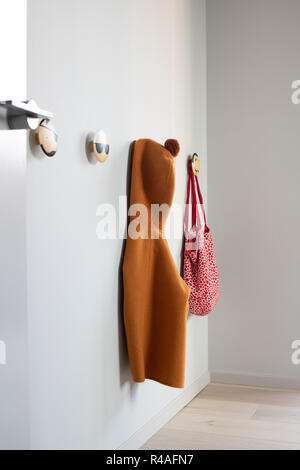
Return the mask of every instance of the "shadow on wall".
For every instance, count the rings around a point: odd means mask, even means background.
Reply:
[[[184,277],[184,260],[185,242],[185,237],[183,232],[182,241],[182,242],[180,254],[180,274],[183,279]],[[189,162],[193,155],[189,154],[187,159],[186,160],[186,180],[185,185],[187,189],[188,175],[188,170]],[[187,190],[186,188],[185,195],[185,201],[183,202],[186,202],[187,196]]]
[[[117,420],[119,414],[128,401],[132,404],[136,403],[137,393],[139,388],[139,384],[135,383],[132,378],[127,347],[124,321],[123,304],[124,299],[123,288],[123,263],[125,252],[126,241],[125,236],[121,246],[117,277],[117,324],[119,364],[119,371],[117,371],[117,363],[113,369],[119,376],[119,390],[112,386],[112,375],[108,373],[103,385],[103,380],[99,380],[99,397],[101,397],[101,415],[99,419],[104,432],[114,440],[116,439],[114,424]],[[131,177],[133,154],[133,145],[128,142],[129,146],[129,150],[127,159],[124,163],[124,175],[126,175],[127,214],[129,209],[130,197],[129,199],[130,191]],[[129,219],[128,217],[126,226],[124,229],[126,235]],[[109,342],[109,330],[106,335]],[[106,355],[106,349],[104,348],[103,354]],[[129,429],[132,424],[128,423]],[[120,429],[121,435],[124,430]],[[124,161],[126,156],[126,153],[124,153]],[[125,439],[123,435],[121,441]],[[117,441],[116,444],[121,443]]]
[[[122,270],[126,244],[126,239],[124,235],[118,272],[118,304],[119,346],[119,356],[120,378],[120,385],[123,386],[126,382],[130,382],[132,388],[137,386],[132,379],[129,361],[126,339],[123,308],[124,303],[123,274]],[[129,149],[126,178],[127,213],[129,212],[132,166],[134,142],[132,142]],[[125,230],[127,235],[127,233],[129,222],[129,216],[128,216]]]

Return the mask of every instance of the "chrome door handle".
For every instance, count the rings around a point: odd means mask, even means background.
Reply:
[[[51,119],[54,113],[40,109],[39,108],[34,100],[25,101],[9,100],[7,101],[0,101],[0,107],[7,109],[7,119],[8,125],[10,129],[36,129],[42,119]]]

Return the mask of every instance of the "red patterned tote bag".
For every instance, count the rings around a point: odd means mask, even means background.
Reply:
[[[191,290],[189,302],[190,313],[200,316],[204,316],[211,312],[217,303],[219,296],[219,286],[218,273],[212,237],[210,230],[207,226],[203,200],[199,185],[198,178],[193,174],[192,163],[190,160],[188,168],[188,177],[187,198],[185,212],[185,239],[184,262],[184,279]],[[196,186],[204,221],[204,230],[202,230],[199,212],[197,202],[196,190]],[[190,190],[192,193],[192,227],[189,229]],[[197,184],[195,185],[195,179]]]

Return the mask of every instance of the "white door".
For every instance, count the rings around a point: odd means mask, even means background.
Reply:
[[[5,113],[1,110],[0,115],[0,449],[26,449],[29,445],[29,409],[27,335],[26,275],[26,188],[25,183],[26,173],[27,135],[26,131],[8,130]],[[26,42],[27,4],[26,0],[0,0],[0,16],[1,20],[0,33],[0,100],[13,99],[26,100]]]

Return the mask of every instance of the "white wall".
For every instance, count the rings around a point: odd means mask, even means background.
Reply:
[[[26,146],[26,131],[16,131],[8,130],[6,113],[0,110],[0,209],[1,219],[0,242],[0,341],[5,344],[6,356],[6,364],[0,364],[0,449],[24,449],[28,447],[29,441],[28,428],[29,408],[28,382],[27,329],[26,286],[25,208]],[[0,36],[1,65],[0,82],[0,100],[19,99],[26,99],[26,30],[27,24],[25,0],[0,0],[0,15],[1,19]]]
[[[183,392],[151,382],[139,385],[131,381],[120,311],[119,292],[120,288],[119,267],[123,244],[121,240],[99,241],[96,237],[96,207],[103,202],[118,204],[118,196],[126,194],[128,152],[130,143],[134,138],[149,137],[161,142],[170,136],[179,139],[182,150],[176,162],[176,202],[184,203],[186,184],[186,160],[189,153],[199,151],[202,163],[201,184],[206,190],[206,65],[205,0],[53,0],[49,2],[28,0],[28,96],[33,97],[43,108],[53,110],[60,139],[58,155],[51,159],[44,157],[31,145],[28,151],[27,196],[28,311],[29,316],[31,407],[31,447],[36,448],[117,448]],[[186,382],[187,388],[207,371],[207,319],[188,318]],[[111,155],[105,164],[91,164],[85,156],[85,140],[88,133],[104,127],[110,139]],[[170,245],[178,266],[180,262],[181,240],[171,240]]]
[[[209,322],[209,347],[210,367],[214,379],[231,382],[300,387],[300,367],[291,364],[291,342],[300,337],[299,263],[300,256],[297,244],[300,236],[299,208],[300,188],[299,182],[300,166],[299,149],[300,106],[291,104],[291,83],[300,76],[300,63],[298,46],[300,39],[300,1],[293,0],[209,0],[207,4],[208,54],[208,162],[209,220],[213,229],[220,274],[220,302]]]

